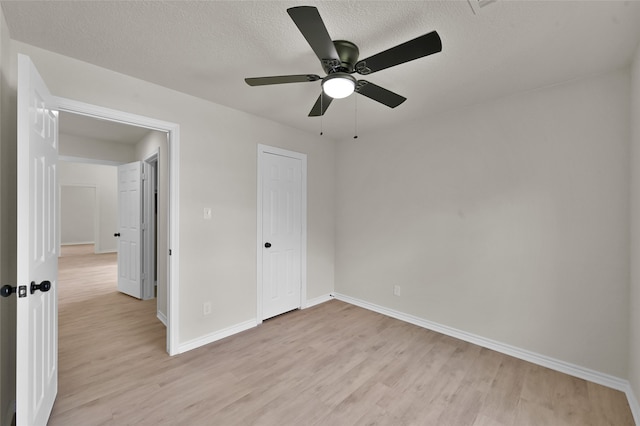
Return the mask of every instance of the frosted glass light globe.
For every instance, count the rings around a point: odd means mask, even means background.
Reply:
[[[331,74],[323,79],[322,86],[324,92],[332,98],[337,99],[345,98],[353,93],[355,89],[355,85],[356,81],[354,77],[346,73],[339,72]]]

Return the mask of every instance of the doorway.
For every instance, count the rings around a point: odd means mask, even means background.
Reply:
[[[158,289],[158,303],[161,303],[160,294],[164,295],[165,310],[163,319],[166,324],[166,342],[167,352],[171,355],[179,354],[178,341],[178,270],[179,254],[173,249],[173,245],[177,244],[179,236],[178,226],[179,202],[179,195],[178,191],[179,175],[178,159],[179,151],[179,126],[176,124],[124,112],[108,109],[63,98],[56,98],[60,113],[69,113],[108,122],[124,124],[165,133],[167,151],[162,162],[162,156],[158,157],[156,170],[161,174],[161,169],[165,168],[165,200],[159,203],[165,213],[166,226],[162,227],[158,222],[158,236],[164,234],[167,242],[163,248],[161,244],[156,244],[157,250],[156,264],[159,272],[162,268],[166,276],[166,284],[164,290]],[[156,184],[162,186],[162,179],[158,179]]]

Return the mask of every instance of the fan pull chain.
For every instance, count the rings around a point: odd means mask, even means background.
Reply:
[[[320,134],[322,137],[323,133],[323,112],[324,114],[323,107],[323,91],[321,87],[320,101],[320,105],[321,109],[320,114]]]
[[[358,116],[357,111],[357,104],[358,106],[357,97],[358,99],[357,93],[354,93],[355,103],[354,123],[354,137],[352,138],[357,139],[358,137],[358,124],[357,120]]]

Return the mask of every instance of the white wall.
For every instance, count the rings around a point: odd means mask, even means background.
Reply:
[[[542,89],[447,113],[377,134],[363,135],[357,140],[343,140],[337,145],[336,292],[457,329],[622,378],[627,378],[629,317],[628,296],[629,268],[629,72],[625,70]],[[401,285],[401,297],[393,297],[392,285]]]
[[[169,185],[167,156],[168,152],[167,139],[167,134],[162,132],[152,131],[147,134],[144,138],[135,145],[136,159],[143,161],[154,153],[158,152],[158,213],[156,226],[158,231],[157,238],[157,251],[158,255],[157,262],[157,309],[160,317],[167,318],[167,260],[164,254],[168,252],[168,238],[167,234],[168,218],[166,213],[168,210],[168,189]]]
[[[633,390],[638,401],[638,407],[640,407],[640,46],[639,44],[631,70],[632,74],[631,93],[631,191],[631,276],[630,299],[629,378]]]
[[[151,131],[133,146],[135,159],[137,160],[144,161],[148,157],[159,151],[159,157],[167,157],[167,140],[168,136],[165,132],[155,131]]]
[[[0,285],[10,284],[15,285],[16,275],[16,259],[15,255],[16,245],[16,190],[15,186],[16,172],[16,119],[15,112],[16,98],[15,89],[9,83],[11,67],[10,42],[8,28],[0,7],[0,204]],[[15,398],[15,337],[16,296],[9,298],[0,298],[0,424],[10,424],[13,411],[11,403]]]
[[[83,137],[67,134],[60,135],[59,154],[63,156],[77,157],[83,159],[90,159],[114,162],[124,164],[136,161],[135,144],[118,143]]]
[[[58,178],[60,186],[87,186],[95,188],[97,215],[97,227],[95,237],[95,253],[117,252],[117,238],[112,235],[118,231],[118,221],[117,208],[118,204],[117,191],[117,166],[80,163],[61,161],[58,165]]]
[[[96,188],[92,186],[78,185],[60,185],[60,241],[62,245],[81,244],[92,244],[96,241],[94,233],[96,226]]]
[[[50,52],[13,41],[14,51],[29,54],[54,95],[60,96],[180,124],[180,244],[171,248],[180,252],[180,321],[179,340],[183,343],[256,319],[256,272],[257,144],[262,143],[308,154],[308,299],[328,294],[333,290],[334,222],[334,172],[335,144],[329,139],[312,135],[152,84]],[[205,299],[212,301],[212,315],[202,316],[202,303]],[[205,221],[202,216],[203,207],[212,207],[214,219]]]

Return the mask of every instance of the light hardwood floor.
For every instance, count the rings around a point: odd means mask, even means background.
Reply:
[[[59,393],[48,425],[374,425],[634,425],[625,394],[334,300],[303,311],[295,311],[264,322],[261,326],[172,358],[165,353],[165,329],[155,316],[155,300],[140,301],[116,292],[116,256],[87,254],[87,247],[65,247],[60,262],[59,309]]]

